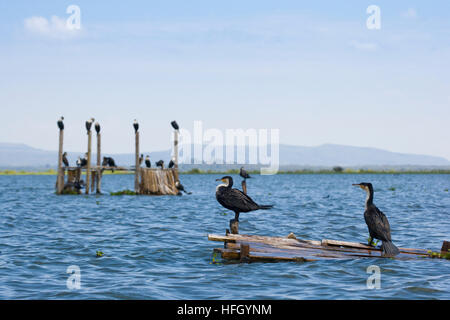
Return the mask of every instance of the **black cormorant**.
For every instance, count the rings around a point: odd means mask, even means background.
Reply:
[[[156,167],[162,167],[160,168],[164,169],[164,161],[162,160],[160,160],[155,163]]]
[[[242,166],[240,169],[240,176],[245,179],[250,178],[251,178],[247,172]]]
[[[182,190],[184,192],[187,194],[191,194],[191,192],[187,192],[182,184],[177,180],[175,183],[176,188],[180,191],[180,195]]]
[[[60,120],[57,121],[57,124],[60,130],[64,130],[64,124],[63,122],[64,118],[65,117],[61,116]]]
[[[147,155],[145,159],[145,164],[147,168],[151,168],[151,162],[149,156]]]
[[[82,158],[79,156],[77,161],[76,162],[77,166],[79,167],[83,167],[87,165],[87,160],[86,158]]]
[[[90,118],[92,119],[86,121],[85,124],[88,134],[89,133],[91,129],[91,127],[95,119],[94,118]]]
[[[172,158],[169,163],[168,168],[173,168],[174,164],[175,166],[174,158]]]
[[[62,156],[62,160],[63,164],[67,167],[69,167],[69,163],[67,157],[67,152],[64,152]]]
[[[138,161],[139,163],[139,168],[141,166],[144,159],[143,154],[141,154]]]
[[[171,122],[172,127],[176,130],[179,130],[179,127],[176,121],[175,120]]]
[[[219,203],[224,207],[235,212],[235,221],[239,221],[239,214],[242,212],[248,212],[261,209],[265,210],[273,207],[273,205],[259,205],[252,200],[249,196],[245,194],[241,191],[237,189],[232,188],[233,184],[233,180],[231,176],[226,176],[215,181],[220,181],[224,182],[216,187],[216,198]]]
[[[95,125],[95,129],[97,134],[99,134],[101,129],[99,122],[96,122]]]
[[[381,249],[383,256],[394,256],[399,254],[399,250],[393,243],[391,239],[391,235],[390,226],[387,218],[373,203],[373,197],[374,193],[372,183],[361,183],[352,185],[357,186],[366,191],[367,195],[364,215],[365,221],[368,227],[370,237],[369,240],[369,245],[373,244],[372,243],[373,239],[378,239],[382,241]]]
[[[139,125],[136,119],[135,119],[133,124],[134,130],[135,128],[135,133],[137,133],[139,128]]]

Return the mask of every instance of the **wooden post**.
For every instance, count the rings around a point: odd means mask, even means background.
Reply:
[[[57,194],[61,194],[63,190],[64,186],[64,170],[62,167],[62,162],[63,146],[63,142],[64,130],[60,128],[59,133],[59,141],[58,160],[57,183]]]
[[[448,253],[450,250],[450,241],[443,241],[442,247],[441,249],[441,253]]]
[[[92,132],[90,129],[88,132],[88,154],[87,158],[86,175],[86,189],[85,187],[86,194],[89,194],[90,186],[90,179],[91,161],[91,148]]]
[[[245,178],[242,182],[242,189],[244,194],[247,194],[246,180]]]
[[[97,134],[97,168],[96,187],[96,193],[99,194],[101,193],[101,182],[102,172],[100,168],[101,164],[101,134],[99,131]]]
[[[235,219],[231,219],[233,220],[230,220],[230,226],[231,234],[238,234],[239,232],[239,221]]]
[[[240,246],[240,262],[248,262],[250,261],[249,256],[250,246],[246,244],[241,243]]]
[[[135,187],[135,192],[138,193],[139,193],[139,176],[140,172],[139,157],[139,131],[136,131],[135,134]]]

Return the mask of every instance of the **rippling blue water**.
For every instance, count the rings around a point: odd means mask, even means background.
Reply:
[[[221,244],[207,241],[207,233],[224,234],[233,215],[215,201],[216,175],[181,175],[182,182],[193,195],[152,197],[146,196],[56,196],[54,192],[55,176],[0,176],[0,299],[308,299],[450,299],[450,262],[441,260],[402,261],[387,259],[362,259],[292,263],[212,264],[212,249]],[[293,231],[299,238],[320,240],[324,238],[366,242],[368,234],[363,217],[365,193],[350,184],[371,181],[375,188],[375,204],[389,217],[394,242],[399,246],[414,247],[439,250],[443,240],[450,240],[450,192],[450,175],[356,175],[292,175],[256,176],[248,181],[249,194],[259,203],[276,205],[271,211],[259,211],[240,215],[240,233],[284,236]],[[104,176],[103,191],[107,193],[133,187],[133,176]],[[381,290],[367,290],[367,267],[374,264],[381,268]],[[66,285],[69,265],[78,265],[81,271],[81,290],[69,290]],[[96,258],[96,250],[104,251],[105,257]],[[234,178],[240,185],[240,178]]]

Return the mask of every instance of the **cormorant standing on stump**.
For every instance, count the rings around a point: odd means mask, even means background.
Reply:
[[[60,130],[64,130],[64,124],[63,122],[64,118],[65,117],[61,116],[60,120],[57,121],[57,124]]]
[[[136,119],[135,119],[133,124],[134,130],[135,128],[135,133],[137,133],[139,128],[139,125]]]
[[[149,156],[147,155],[145,159],[145,164],[147,168],[151,168],[151,162]]]
[[[176,130],[179,130],[179,127],[176,121],[175,120],[171,122],[172,127]]]
[[[94,118],[90,118],[92,119],[86,121],[85,125],[87,130],[87,133],[89,133],[91,129],[91,127],[95,119]]]
[[[369,241],[370,246],[374,238],[382,241],[381,249],[383,256],[388,256],[392,257],[400,253],[398,248],[394,245],[391,239],[391,235],[390,226],[387,218],[373,203],[373,197],[374,193],[372,183],[361,183],[352,185],[357,186],[366,191],[367,195],[364,215],[365,221],[368,227],[370,236]]]
[[[62,156],[62,160],[63,164],[67,167],[69,167],[69,163],[67,157],[67,152],[64,152]]]
[[[97,134],[101,133],[100,132],[101,127],[100,126],[99,122],[96,122],[95,125],[95,129]]]
[[[219,203],[224,207],[235,212],[235,221],[239,221],[239,214],[242,212],[248,212],[257,210],[261,209],[265,210],[273,207],[273,205],[259,205],[252,200],[249,196],[245,194],[241,191],[237,189],[232,188],[233,184],[233,180],[231,176],[225,176],[225,177],[215,180],[225,182],[216,187],[216,198]]]
[[[141,154],[139,158],[139,168],[141,166],[144,159],[143,154]]]
[[[240,169],[240,176],[245,179],[250,178],[251,178],[246,170],[242,167]]]
[[[175,164],[174,159],[175,158],[172,158],[169,163],[168,168],[173,168],[174,164]]]
[[[164,169],[164,161],[162,160],[160,160],[155,163],[157,167],[161,167],[161,169]]]

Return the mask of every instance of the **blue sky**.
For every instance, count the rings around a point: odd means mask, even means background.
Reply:
[[[160,150],[170,148],[170,121],[176,118],[183,128],[192,129],[194,120],[202,120],[204,128],[279,128],[281,143],[312,146],[328,143],[375,147],[399,152],[428,154],[450,158],[450,1],[442,1],[260,1],[72,1],[2,1],[0,5],[0,106],[4,120],[0,130],[0,142],[18,142],[53,151],[57,148],[56,119],[62,114],[66,119],[65,146],[67,150],[80,151],[85,149],[84,121],[91,117],[98,119],[103,127],[103,150],[110,153],[134,151],[132,122],[136,117],[141,125],[142,150]],[[73,3],[81,8],[81,30],[71,34],[61,29],[60,22],[68,18],[66,8]],[[381,8],[381,30],[366,29],[366,8],[373,3]],[[49,23],[44,30],[36,22],[43,18]]]

